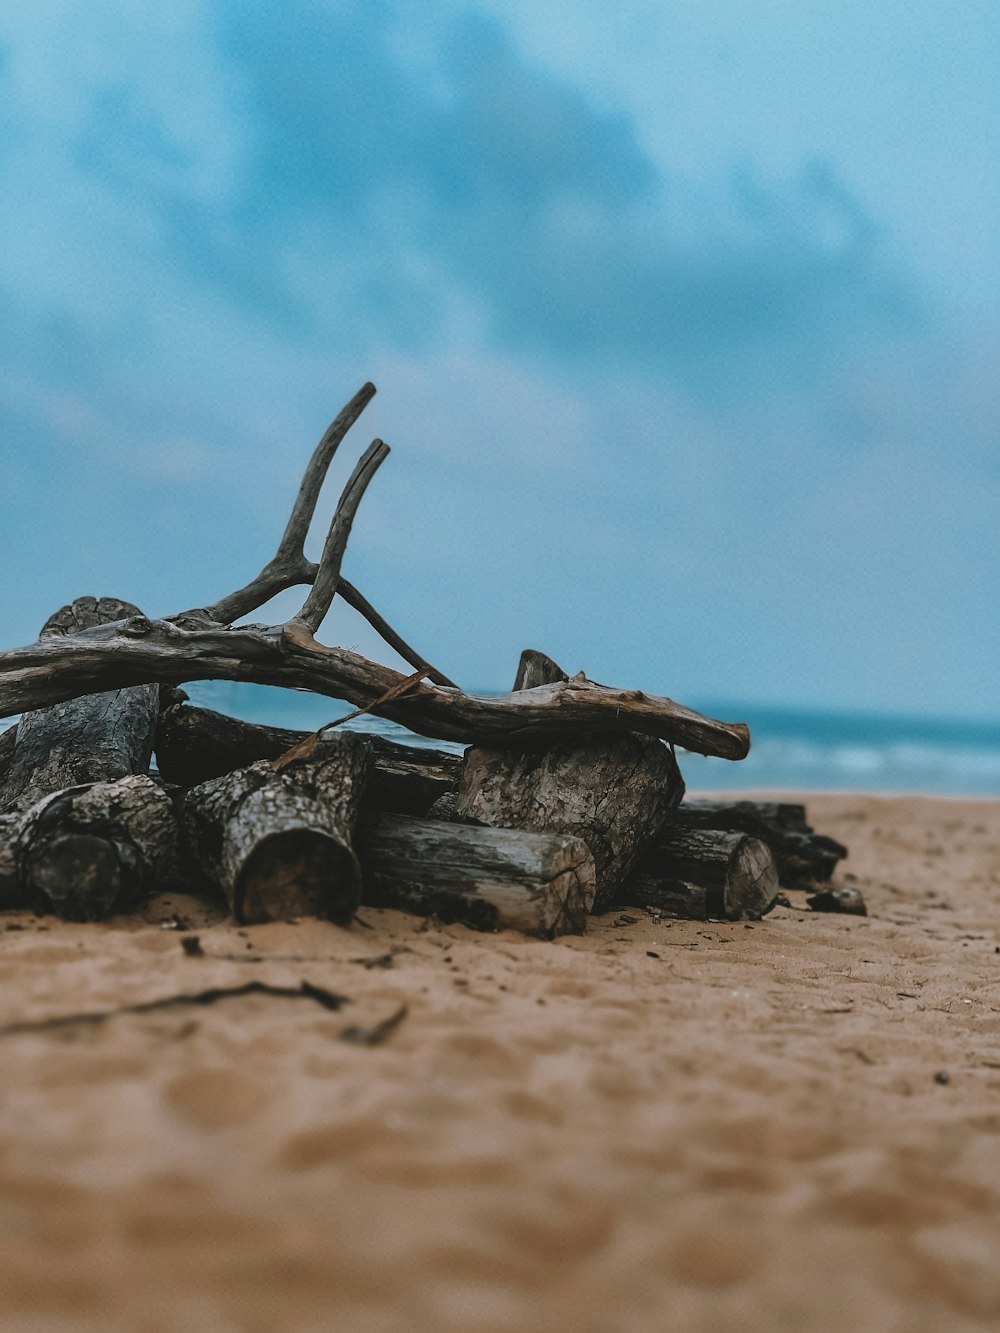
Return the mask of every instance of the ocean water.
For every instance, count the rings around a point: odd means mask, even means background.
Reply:
[[[752,741],[750,756],[736,763],[677,750],[689,791],[768,789],[927,793],[934,795],[1000,797],[1000,721],[953,721],[883,715],[777,709],[701,700],[693,705],[709,715],[750,724]],[[312,730],[352,710],[352,705],[301,692],[223,681],[194,682],[184,687],[194,703],[249,720],[292,729]],[[364,715],[346,724],[353,729],[384,735],[416,746],[439,747],[459,754],[463,746],[422,737],[390,721]],[[14,720],[0,721],[0,732]]]
[[[679,751],[678,756],[689,790],[743,790],[755,788],[889,792],[918,792],[941,795],[1000,796],[1000,722],[951,721],[872,715],[783,710],[705,700],[694,705],[714,717],[748,722],[753,742],[749,758],[736,763]],[[194,683],[186,688],[193,701],[250,720],[299,729],[313,729],[351,710],[351,705],[299,692],[220,681]],[[417,736],[396,724],[366,715],[347,725],[362,731],[374,731],[414,745],[436,746],[460,753],[462,747]]]

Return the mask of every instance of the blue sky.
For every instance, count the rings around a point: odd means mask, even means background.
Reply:
[[[377,433],[393,446],[356,523],[344,571],[431,658],[467,686],[506,687],[523,645],[544,648],[570,669],[683,699],[996,717],[1000,629],[1000,11],[991,0],[646,3],[582,7],[564,0],[405,4],[319,0],[174,0],[156,8],[117,0],[39,0],[0,11],[0,477],[4,486],[0,643],[28,642],[53,607],[79,593],[117,593],[160,615],[212,599],[245,581],[271,552],[311,447],[343,401],[368,377],[381,391],[344,446],[324,512],[360,450]],[[393,660],[346,609],[330,616],[325,637]]]

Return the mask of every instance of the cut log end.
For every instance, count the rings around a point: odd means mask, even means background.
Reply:
[[[307,916],[325,917],[341,925],[349,925],[360,902],[362,881],[358,860],[349,847],[315,830],[299,828],[272,834],[254,847],[235,876],[231,905],[236,920],[249,924]]]
[[[136,896],[141,882],[126,846],[92,834],[70,833],[42,841],[28,856],[22,873],[29,897],[41,910],[52,911],[64,921],[99,921],[110,915],[117,903]]]

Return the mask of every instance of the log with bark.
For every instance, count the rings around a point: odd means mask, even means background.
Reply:
[[[155,889],[178,888],[177,823],[172,801],[160,785],[144,774],[61,789],[35,803],[20,817],[3,817],[13,823],[14,905],[28,905],[41,913],[52,911],[64,920],[97,920],[130,908]],[[3,855],[0,851],[0,885],[3,879]]]
[[[181,828],[189,873],[207,887],[221,890],[235,919],[248,923],[286,919],[304,915],[325,916],[340,924],[350,924],[360,901],[363,880],[352,842],[372,761],[372,748],[361,735],[344,733],[325,745],[321,757],[291,762],[281,768],[264,760],[193,788],[179,796]]]
[[[309,733],[246,722],[172,698],[161,713],[157,729],[155,751],[158,769],[164,780],[187,788],[263,759],[274,760],[305,741]],[[456,787],[461,771],[461,756],[439,750],[401,744],[377,735],[367,735],[374,762],[363,797],[365,809],[423,816],[434,801]],[[326,747],[337,744],[335,739],[322,738],[317,753],[321,755]]]
[[[142,684],[84,696],[24,713],[4,749],[10,751],[0,783],[0,811],[23,810],[51,792],[89,782],[104,782],[148,771],[158,710],[158,692],[155,685]],[[117,598],[83,597],[60,609],[44,625],[38,642],[57,647],[83,630],[116,622],[140,614],[138,608]]]
[[[742,832],[765,841],[774,856],[781,885],[790,888],[808,888],[830,880],[839,861],[848,855],[847,848],[832,838],[815,832],[807,822],[805,806],[797,803],[737,800],[733,801],[696,799],[685,801],[670,817],[670,828],[711,829]]]
[[[760,840],[741,833],[704,829],[682,829],[668,827],[640,859],[632,876],[617,893],[618,904],[657,908],[666,914],[704,919],[713,918],[733,920],[758,919],[773,907],[778,893],[778,877],[774,859],[768,847]]]
[[[363,821],[358,846],[365,877],[364,902],[368,906],[390,907],[484,930],[512,929],[544,938],[584,931],[596,888],[594,861],[584,841],[563,835],[455,825],[394,815],[374,815]]]
[[[353,519],[368,483],[389,452],[382,440],[373,441],[353,472],[337,506],[318,564],[304,556],[304,541],[329,464],[341,440],[375,391],[369,383],[343,409],[316,447],[276,553],[249,584],[209,605],[156,621],[137,614],[0,653],[0,717],[55,704],[84,694],[152,682],[175,684],[194,679],[231,679],[308,689],[370,709],[429,736],[458,741],[516,745],[527,739],[590,732],[641,732],[705,753],[740,760],[749,750],[747,726],[710,719],[665,697],[604,686],[580,677],[521,690],[496,698],[465,693],[413,651],[340,572]],[[315,637],[337,592],[366,616],[399,653],[427,677],[402,692],[407,677],[344,649],[322,645]],[[285,623],[268,627],[234,624],[279,593],[298,584],[312,585],[299,611]]]
[[[583,732],[571,737],[559,737],[540,744],[496,748],[472,747],[467,751],[462,775],[453,801],[435,811],[447,819],[468,819],[490,827],[564,833],[584,839],[595,859],[597,886],[593,911],[605,911],[646,846],[655,838],[684,794],[684,784],[672,750],[654,737],[627,732],[616,736]],[[518,683],[541,676],[540,683],[523,691],[528,694],[553,687],[553,681],[566,676],[552,660],[532,650],[524,651],[518,673]]]

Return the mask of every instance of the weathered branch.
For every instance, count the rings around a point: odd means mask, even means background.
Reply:
[[[48,640],[0,653],[0,718],[98,690],[152,681],[171,684],[200,679],[228,679],[306,689],[364,707],[406,678],[400,673],[344,649],[323,646],[295,623],[266,629],[213,627],[186,629],[173,622],[136,617],[129,621],[89,629],[54,642]],[[497,697],[483,696],[423,683],[415,685],[405,698],[373,710],[424,735],[457,742],[509,743],[583,729],[606,732],[633,731],[653,735],[706,755],[740,760],[750,751],[747,725],[710,719],[665,697],[575,679]]]
[[[349,605],[363,616],[389,646],[395,650],[403,659],[416,669],[423,669],[426,678],[439,685],[458,688],[454,682],[430,664],[407,643],[385,620],[353,584],[341,576],[338,585],[338,593]]]
[[[320,440],[304,473],[292,511],[275,554],[252,582],[201,610],[207,618],[221,624],[230,624],[248,614],[287,588],[312,581],[318,567],[305,559],[304,544],[326,474],[339,444],[376,392],[374,385],[369,382],[364,385],[338,414]]]
[[[331,524],[310,592],[296,618],[315,634],[326,615],[337,591],[342,559],[358,507],[367,487],[378,468],[388,455],[389,447],[377,438],[370,445],[354,470],[343,492]]]

